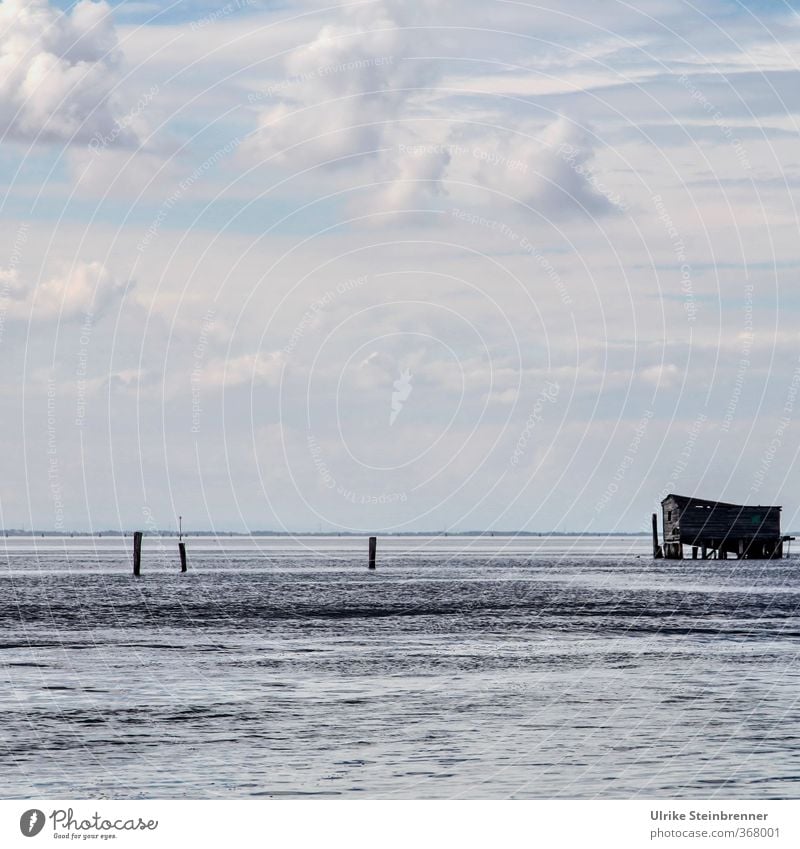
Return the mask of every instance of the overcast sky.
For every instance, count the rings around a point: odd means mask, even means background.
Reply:
[[[795,199],[800,177],[798,133],[800,20],[789,2],[623,2],[480,0],[322,4],[299,2],[77,2],[2,0],[0,4],[0,346],[2,391],[0,521],[4,526],[63,530],[175,526],[243,530],[644,530],[665,492],[784,506],[784,526],[799,528],[800,237]]]

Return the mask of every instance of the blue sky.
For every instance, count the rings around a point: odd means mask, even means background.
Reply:
[[[390,0],[333,6],[310,3],[118,3],[3,0],[0,9],[0,207],[6,236],[0,254],[0,340],[4,361],[1,446],[10,462],[0,486],[0,519],[6,527],[77,529],[174,525],[179,512],[189,527],[243,530],[641,530],[665,490],[742,502],[783,504],[786,525],[800,529],[800,498],[792,484],[800,443],[796,423],[800,377],[798,313],[798,17],[789,4],[649,0],[640,4],[431,2],[418,7]]]

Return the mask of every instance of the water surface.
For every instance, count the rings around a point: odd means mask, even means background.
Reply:
[[[129,538],[5,539],[0,564],[0,797],[233,798],[301,796],[387,798],[795,797],[800,795],[798,561],[651,561],[645,538],[413,538],[380,540],[378,571],[367,572],[365,539],[189,539],[189,574],[179,575],[175,540],[145,538],[142,578],[130,576]]]

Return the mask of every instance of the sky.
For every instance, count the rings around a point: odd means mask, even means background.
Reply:
[[[799,529],[800,243],[795,195],[800,181],[798,133],[800,18],[790,2],[543,0],[316,3],[260,0],[149,2],[1,0],[0,16],[0,380],[0,525],[56,531],[175,528],[179,513],[189,529],[339,532],[469,531],[644,531],[667,492],[752,504],[782,504],[785,529]]]

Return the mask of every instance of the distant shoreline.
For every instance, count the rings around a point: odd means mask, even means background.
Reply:
[[[281,537],[289,538],[300,537],[326,537],[359,538],[372,535],[388,538],[440,537],[444,538],[459,537],[529,537],[533,538],[562,537],[650,537],[650,533],[642,532],[604,531],[592,532],[546,531],[540,532],[518,531],[476,531],[454,532],[432,531],[408,532],[391,532],[369,531],[356,532],[316,531],[300,531],[296,532],[259,530],[248,532],[221,531],[183,531],[182,537],[207,537],[246,538]],[[5,538],[95,538],[104,537],[125,538],[133,536],[134,531],[105,530],[99,531],[76,531],[72,532],[10,529],[0,532]],[[179,537],[178,531],[172,530],[141,531],[145,537]]]

